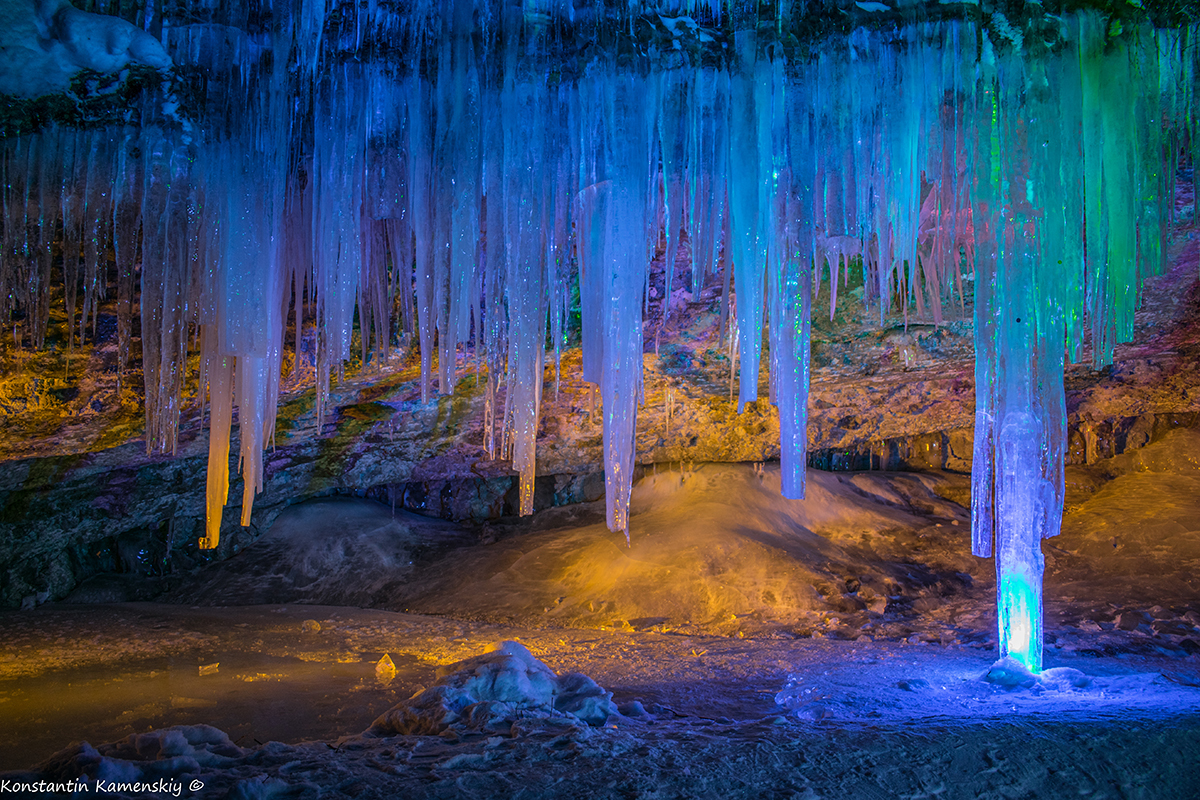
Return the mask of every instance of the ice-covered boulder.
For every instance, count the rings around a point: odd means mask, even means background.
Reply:
[[[560,718],[597,726],[617,711],[611,695],[587,676],[575,673],[557,676],[520,643],[509,640],[493,651],[439,669],[437,683],[381,715],[366,733],[373,736],[437,734],[453,726],[478,730],[497,730],[509,727],[515,719]]]
[[[18,0],[0,4],[0,94],[33,97],[67,90],[72,77],[84,69],[102,73],[117,73],[133,63],[160,69],[168,68],[173,64],[162,44],[151,34],[117,17],[80,11],[67,0]]]
[[[140,734],[133,734],[117,742],[93,746],[86,742],[77,743],[55,754],[35,768],[36,774],[43,779],[64,781],[78,779],[109,782],[132,783],[160,781],[198,773],[203,769],[220,768],[245,755],[246,751],[231,742],[225,733],[214,727],[202,725],[182,725]]]

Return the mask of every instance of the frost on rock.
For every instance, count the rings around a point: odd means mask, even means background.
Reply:
[[[508,640],[495,650],[439,669],[437,683],[380,716],[366,733],[371,736],[437,734],[451,727],[472,730],[505,730],[517,719],[555,718],[591,725],[599,725],[618,711],[610,692],[605,691],[590,678],[581,674],[556,675],[519,643]]]

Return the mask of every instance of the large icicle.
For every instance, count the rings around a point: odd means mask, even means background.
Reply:
[[[1038,672],[1042,662],[1042,538],[1058,535],[1063,507],[1066,416],[1063,376],[1065,351],[1075,352],[1084,301],[1090,321],[1094,363],[1111,361],[1113,345],[1130,334],[1136,276],[1159,269],[1160,246],[1140,242],[1162,236],[1161,203],[1151,202],[1133,208],[1131,197],[1158,197],[1164,189],[1158,149],[1140,147],[1128,126],[1123,97],[1148,95],[1141,107],[1158,109],[1158,62],[1129,55],[1139,33],[1113,41],[1097,16],[1081,14],[1072,40],[1056,54],[1029,50],[1040,45],[1010,38],[984,39],[975,116],[973,221],[976,247],[976,349],[977,407],[973,493],[973,552],[983,557],[995,551],[1000,651]],[[1114,95],[1100,85],[1103,80],[1123,88]],[[1141,122],[1157,118],[1147,109]],[[1136,63],[1148,70],[1137,75]]]
[[[595,179],[586,193],[581,229],[587,237],[581,252],[581,286],[599,293],[597,314],[603,325],[598,347],[600,393],[602,401],[607,524],[611,531],[624,533],[629,540],[629,502],[632,485],[637,408],[641,393],[643,340],[642,325],[642,296],[647,267],[645,244],[649,223],[649,177],[646,167],[652,140],[654,116],[639,100],[647,90],[645,79],[630,72],[590,75],[583,81],[585,126],[594,135]]]
[[[771,364],[775,385],[774,400],[780,415],[781,490],[784,497],[798,499],[805,497],[807,456],[811,309],[814,242],[812,208],[817,146],[812,118],[811,85],[788,87],[782,79],[782,64],[776,63],[773,82],[774,128],[771,138],[776,162],[789,165],[777,178],[772,215],[773,230],[768,268]]]
[[[737,63],[732,79],[730,125],[729,195],[732,241],[733,279],[739,337],[740,365],[738,407],[740,413],[746,403],[757,400],[763,329],[765,276],[769,228],[769,189],[771,185],[770,134],[771,130],[770,63],[759,55],[755,31],[739,31],[736,40]]]

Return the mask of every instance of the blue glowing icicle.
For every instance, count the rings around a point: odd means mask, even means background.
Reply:
[[[314,278],[321,332],[318,354],[317,405],[318,425],[323,421],[332,370],[349,359],[363,254],[363,224],[365,168],[365,115],[361,113],[356,101],[365,96],[365,82],[360,65],[344,64],[333,68],[317,88],[314,134],[313,175],[314,180],[313,229]]]
[[[737,63],[731,85],[729,195],[732,241],[727,245],[732,251],[734,289],[736,304],[740,362],[738,410],[757,399],[763,330],[764,286],[768,237],[771,129],[770,63],[757,53],[757,39],[754,31],[739,31],[736,38]]]
[[[541,184],[546,93],[535,81],[514,80],[504,88],[501,100],[508,125],[504,132],[506,172],[504,190],[504,237],[506,244],[508,315],[507,403],[512,417],[513,445],[512,460],[514,469],[519,473],[520,514],[533,513],[536,438],[542,392],[547,311],[545,293],[545,249],[543,245],[543,203],[548,202]]]
[[[772,230],[768,263],[771,367],[775,386],[774,401],[779,411],[780,431],[781,489],[784,498],[803,499],[805,495],[807,456],[812,287],[813,222],[812,201],[817,146],[814,137],[811,97],[803,83],[790,88],[783,79],[782,64],[775,62],[773,72],[773,118],[772,145],[776,163],[788,165],[778,175],[773,201]]]
[[[1039,153],[1026,120],[1036,113],[1032,90],[1025,104],[1028,75],[1020,52],[986,50],[976,124],[974,215],[976,243],[977,416],[973,480],[973,552],[981,556],[996,552],[997,596],[1001,656],[1012,656],[1034,672],[1042,667],[1042,620],[1041,597],[1044,562],[1039,543],[1045,531],[1046,474],[1051,441],[1065,439],[1065,429],[1051,429],[1035,380],[1038,361],[1064,346],[1061,326],[1055,343],[1039,329],[1037,303],[1055,300],[1037,294],[1038,281],[1045,279],[1039,244],[1039,207],[1046,187],[1036,182]],[[1061,387],[1061,365],[1056,379]]]

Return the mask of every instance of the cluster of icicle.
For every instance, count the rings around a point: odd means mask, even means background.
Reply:
[[[422,399],[454,391],[460,357],[471,350],[486,379],[485,444],[491,457],[509,457],[520,476],[520,511],[530,513],[547,342],[559,358],[575,280],[579,286],[584,378],[601,388],[609,528],[627,532],[649,266],[664,227],[668,266],[688,241],[693,292],[719,278],[740,361],[739,407],[757,399],[764,333],[768,343],[770,399],[779,408],[783,493],[804,496],[811,304],[827,273],[831,315],[851,269],[863,270],[865,301],[882,315],[896,305],[939,323],[974,280],[978,361],[975,550],[987,554],[997,517],[1003,543],[1011,498],[1033,491],[1039,534],[1055,534],[1062,496],[1064,348],[1075,359],[1088,324],[1098,365],[1129,332],[1138,275],[1159,269],[1174,155],[1189,129],[1191,72],[1177,34],[1141,29],[1116,32],[1093,14],[1063,18],[1053,49],[998,19],[924,24],[838,36],[802,58],[787,56],[774,35],[751,26],[729,34],[723,63],[691,63],[685,54],[590,53],[577,41],[566,65],[562,29],[517,4],[426,2],[401,18],[373,4],[340,7],[335,24],[315,0],[304,0],[258,38],[218,25],[176,26],[165,37],[175,64],[201,70],[201,120],[88,131],[54,129],[2,142],[5,216],[0,316],[18,306],[31,318],[34,345],[45,335],[53,249],[61,247],[72,343],[105,289],[106,250],[114,253],[122,360],[128,350],[135,266],[141,264],[140,310],[149,448],[174,448],[190,333],[199,332],[203,391],[211,406],[207,545],[216,546],[228,491],[230,423],[239,410],[244,525],[263,480],[262,451],[272,438],[289,310],[299,333],[305,308],[315,309],[318,425],[332,376],[350,356],[356,315],[364,354],[386,355],[396,321],[419,340]],[[405,50],[406,67],[356,54],[390,38]],[[658,18],[674,36],[704,35],[693,19]]]

